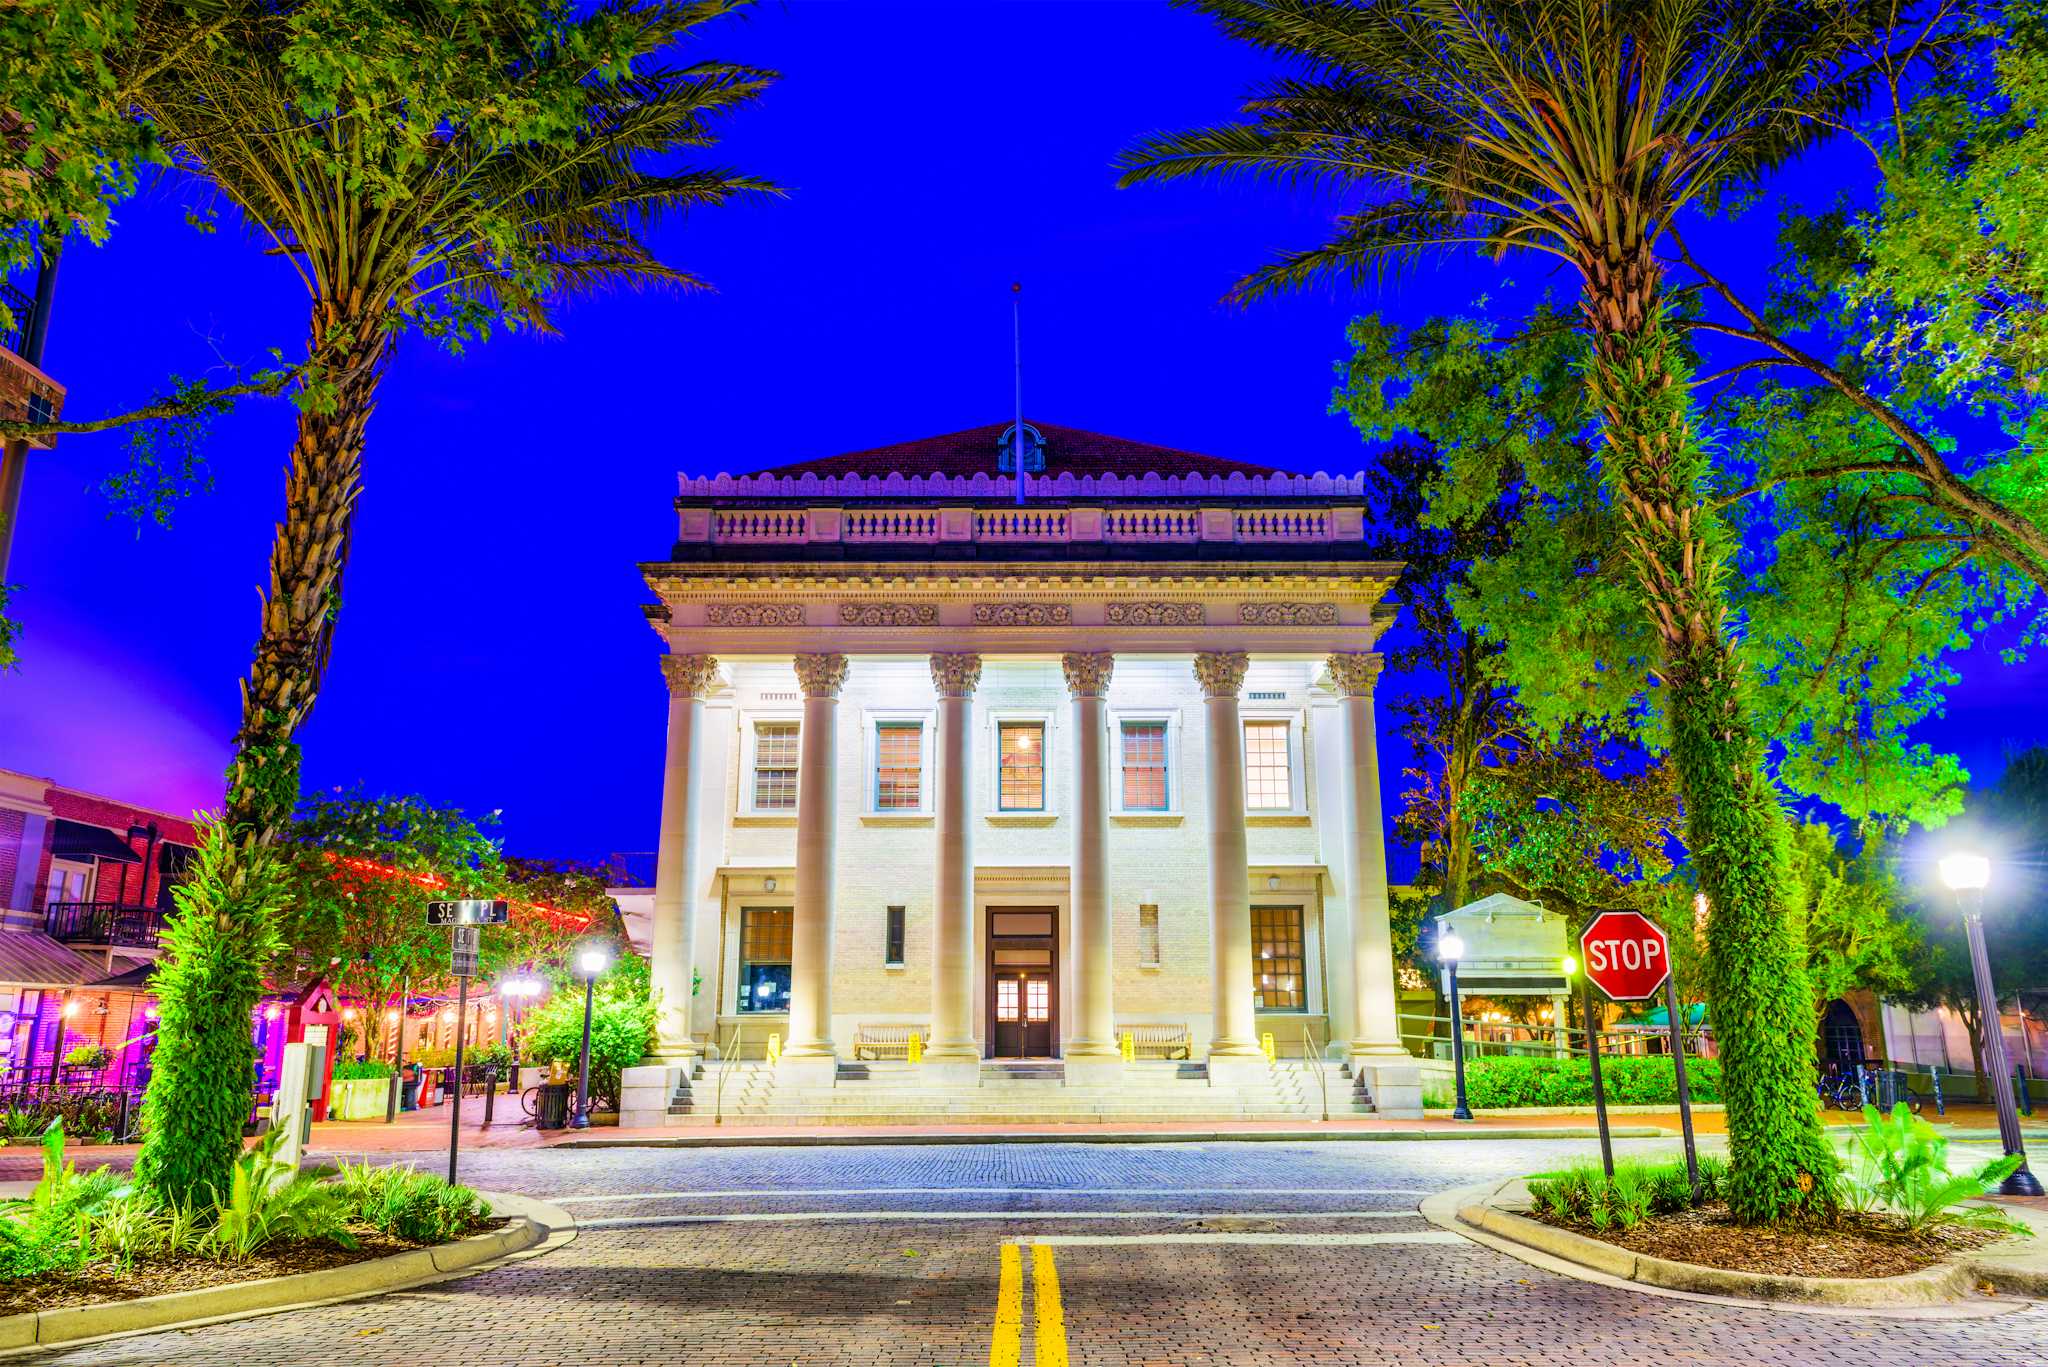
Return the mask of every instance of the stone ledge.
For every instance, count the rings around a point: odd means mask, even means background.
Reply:
[[[2009,1206],[2007,1211],[2036,1230],[2034,1239],[2009,1238],[1913,1273],[1883,1278],[1827,1278],[1737,1271],[1665,1259],[1641,1253],[1530,1218],[1520,1212],[1529,1208],[1526,1184],[1516,1180],[1456,1203],[1456,1222],[1555,1259],[1569,1275],[1572,1267],[1642,1286],[1724,1300],[1901,1310],[1956,1304],[1971,1298],[1974,1287],[1983,1282],[2005,1293],[2036,1297],[2048,1294],[2048,1216]]]
[[[503,1259],[549,1251],[574,1238],[575,1218],[558,1207],[524,1197],[489,1195],[492,1210],[513,1220],[509,1226],[448,1243],[338,1267],[256,1281],[0,1317],[0,1353],[6,1354],[228,1320],[349,1300],[406,1288],[481,1269]]]

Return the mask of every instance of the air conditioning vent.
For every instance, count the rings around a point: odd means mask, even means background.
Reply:
[[[1248,701],[1259,702],[1284,702],[1288,695],[1283,691],[1251,691],[1246,695]]]
[[[801,693],[793,691],[777,691],[773,692],[764,692],[759,695],[759,701],[765,703],[784,703],[797,702],[801,700]]]

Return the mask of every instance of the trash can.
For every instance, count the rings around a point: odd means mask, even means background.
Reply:
[[[417,1110],[419,1105],[420,1074],[416,1065],[408,1064],[404,1070],[400,1104],[401,1110],[408,1111]]]
[[[573,1087],[567,1083],[543,1083],[538,1089],[538,1097],[536,1109],[536,1127],[542,1130],[555,1130],[567,1127]]]

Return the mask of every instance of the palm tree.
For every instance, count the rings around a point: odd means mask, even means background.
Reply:
[[[142,53],[137,105],[179,168],[224,200],[297,271],[310,299],[310,325],[283,514],[273,545],[260,633],[245,685],[223,823],[243,843],[270,843],[290,816],[298,791],[297,731],[314,705],[333,641],[370,417],[400,334],[412,328],[456,346],[498,327],[549,327],[552,301],[604,284],[700,286],[692,276],[660,262],[638,234],[658,217],[775,190],[764,181],[729,170],[678,164],[713,143],[716,120],[755,99],[774,74],[745,66],[676,61],[675,44],[750,0],[605,0],[593,6],[523,0],[233,3],[205,45],[168,54]]]
[[[1331,277],[1356,286],[1431,249],[1532,250],[1568,264],[1578,277],[1580,318],[1590,337],[1585,381],[1604,432],[1603,476],[1625,532],[1624,555],[1661,648],[1661,684],[1692,853],[1711,908],[1709,983],[1723,1055],[1736,1215],[1757,1222],[1833,1212],[1835,1161],[1821,1131],[1811,1084],[1814,1023],[1798,947],[1785,824],[1749,717],[1723,589],[1732,538],[1701,494],[1711,463],[1692,423],[1688,351],[1672,318],[1656,248],[1681,210],[1746,187],[1854,113],[1873,84],[1872,52],[1897,52],[1915,33],[1894,0],[1363,0],[1184,0],[1234,37],[1282,58],[1293,70],[1258,87],[1243,104],[1248,121],[1143,139],[1122,157],[1123,183],[1235,175],[1318,185],[1356,198],[1330,242],[1286,255],[1243,280],[1233,293],[1242,301]]]

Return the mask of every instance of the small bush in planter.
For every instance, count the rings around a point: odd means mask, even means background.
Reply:
[[[112,1062],[112,1052],[100,1043],[82,1044],[65,1054],[62,1061],[65,1067],[98,1073]]]
[[[337,1082],[348,1081],[389,1079],[394,1069],[390,1063],[380,1059],[345,1059],[336,1063],[332,1079]]]

